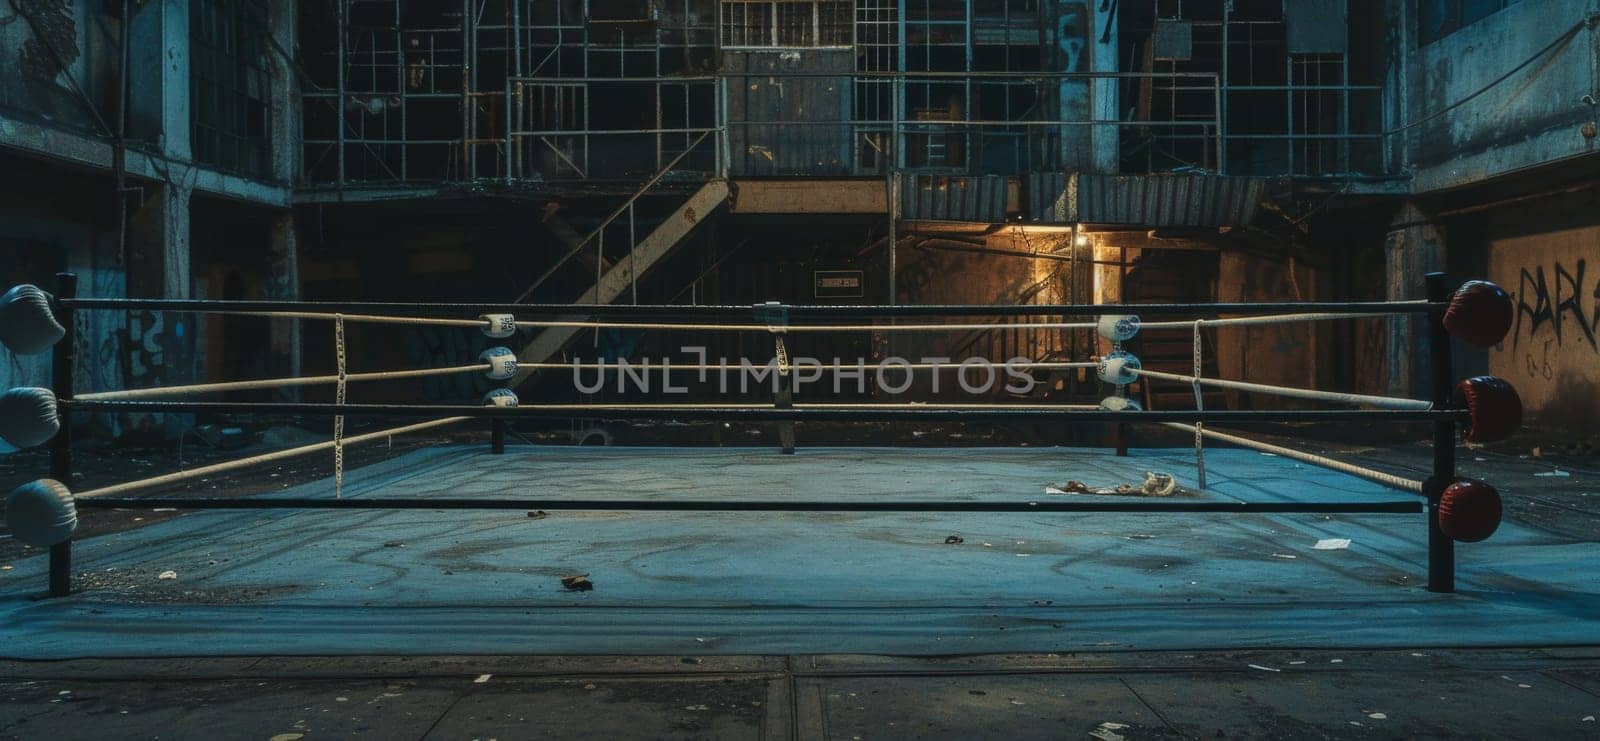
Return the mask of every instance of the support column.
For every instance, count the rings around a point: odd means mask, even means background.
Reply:
[[[1426,273],[1444,270],[1446,254],[1444,231],[1413,203],[1408,202],[1395,214],[1385,238],[1385,300],[1410,300],[1426,298]],[[1428,388],[1429,372],[1426,320],[1421,314],[1388,318],[1385,348],[1387,360],[1385,394],[1415,398]]]
[[[296,221],[293,210],[281,213],[271,224],[269,238],[270,275],[263,297],[273,300],[301,300]],[[302,368],[302,322],[297,320],[270,319],[270,354],[268,366],[272,375],[279,377],[300,377]],[[301,396],[299,387],[279,391],[283,401],[299,401]]]
[[[272,49],[268,54],[272,70],[269,118],[271,174],[276,181],[293,184],[299,177],[301,150],[297,134],[300,130],[300,109],[299,86],[292,60],[286,58]],[[282,50],[296,49],[295,39],[298,20],[298,2],[268,3],[269,33]]]
[[[193,170],[179,163],[191,162],[190,0],[153,0],[138,7],[129,20],[130,88],[138,93],[129,100],[129,135],[156,143],[163,157],[162,183],[145,184],[129,195],[126,295],[132,298],[191,298],[190,218]],[[195,346],[194,317],[184,314],[130,310],[125,316],[124,385],[130,388],[191,382],[195,376]],[[132,414],[122,420],[123,436],[154,445],[181,432],[189,417],[164,419],[162,415]]]
[[[176,182],[143,187],[143,200],[130,215],[127,296],[134,298],[191,298],[190,209],[192,190]],[[133,310],[126,313],[126,386],[131,388],[188,383],[195,379],[195,344],[194,317],[183,313]],[[135,414],[122,421],[125,435],[153,444],[178,433],[188,419],[162,419],[162,415]],[[174,167],[174,181],[180,169]]]

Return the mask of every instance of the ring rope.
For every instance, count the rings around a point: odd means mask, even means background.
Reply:
[[[341,377],[337,375],[294,377],[211,383],[177,386],[119,390],[74,395],[74,399],[82,401],[129,400],[174,395],[191,395],[232,391],[266,390],[337,383]],[[394,380],[488,371],[491,367],[487,363],[443,368],[345,374],[344,381],[351,382]]]
[[[633,322],[616,322],[573,320],[519,320],[514,323],[520,329],[568,328],[579,329],[726,331],[786,333],[797,332],[896,331],[928,332],[945,331],[970,331],[1000,329],[1050,329],[1071,330],[1096,329],[1097,323],[1073,322],[978,323],[807,325]],[[280,319],[302,319],[325,320],[340,317],[349,322],[360,323],[395,324],[480,328],[486,326],[483,319],[449,319],[357,314],[340,315],[314,312],[216,312]]]
[[[992,329],[1044,329],[1073,330],[1096,329],[1097,323],[1071,322],[977,323],[798,325],[706,323],[617,322],[575,320],[516,320],[515,325],[520,329],[544,329],[548,328],[766,332],[774,333],[883,331],[894,332],[978,331]],[[279,311],[240,311],[218,310],[211,313],[287,319],[329,320],[341,317],[348,322],[470,328],[483,328],[484,319],[460,319],[361,314],[337,314],[321,312]],[[1189,320],[1147,322],[1140,325],[1143,330],[1186,329],[1199,320],[1205,326],[1251,326],[1295,322],[1390,317],[1396,312],[1364,312],[1358,313],[1311,312],[1305,313]]]
[[[106,391],[74,395],[76,401],[120,401],[238,391],[265,390],[339,383],[340,375],[294,377]],[[614,362],[568,363],[519,363],[519,367],[540,370],[578,369],[583,370],[647,370],[739,372],[744,369],[738,365],[668,363],[630,363],[625,366]],[[431,369],[348,373],[342,379],[347,382],[398,380],[488,371],[491,367],[488,363]],[[958,363],[867,363],[844,365],[821,364],[813,366],[793,365],[794,369],[809,367],[824,371],[846,371],[892,369],[915,370],[959,370]],[[1096,368],[1096,362],[1031,362],[999,364],[1014,369],[1058,370]]]
[[[1310,312],[1294,314],[1282,314],[1205,319],[1144,322],[1140,323],[1140,330],[1185,329],[1198,322],[1205,326],[1250,326],[1312,321],[1325,321],[1347,319],[1380,318],[1393,316],[1396,314],[1381,312],[1349,313]]]
[[[932,404],[918,403],[889,403],[797,402],[790,408],[798,410],[817,409],[897,410],[901,409],[923,411],[968,410],[1027,411],[1077,411],[1102,409],[1098,404],[1058,404],[967,403],[957,402]],[[683,411],[707,409],[735,411],[760,411],[784,409],[771,403],[750,403],[733,405],[713,402],[596,404],[592,403],[557,403],[520,404],[514,409],[538,411],[607,411],[624,412],[647,411]]]
[[[519,363],[517,367],[541,370],[558,369],[601,370],[617,370],[625,368],[631,370],[705,371],[738,372],[745,366],[735,364],[685,363],[628,363],[624,366],[617,363],[596,362],[588,363]],[[827,371],[843,371],[893,369],[920,370],[956,370],[960,368],[960,363],[877,363],[855,364],[820,364],[813,366],[794,364],[789,366],[796,369],[809,367]],[[1018,369],[1060,370],[1065,369],[1095,368],[1099,365],[1095,362],[1030,362],[998,363],[994,365]],[[767,365],[750,365],[753,370],[763,368]]]
[[[347,378],[346,348],[343,317],[335,318],[335,332],[336,366],[337,377],[335,395],[335,404],[343,406],[346,402]],[[333,429],[334,474],[336,498],[342,498],[343,468],[343,445],[344,415],[335,415]]]
[[[76,493],[75,497],[82,498],[114,495],[231,471],[246,467],[328,450],[336,444],[331,440],[211,465]],[[343,439],[342,445],[351,445],[468,421],[471,417],[451,417],[351,436]]]
[[[1246,391],[1274,394],[1287,397],[1359,405],[1366,405],[1393,410],[1430,410],[1434,408],[1433,402],[1402,398],[1307,389],[1220,379],[1212,379],[1137,368],[1135,374],[1157,379],[1196,384]]]
[[[1361,478],[1399,490],[1420,494],[1423,490],[1422,482],[1322,456],[1254,440],[1209,429],[1198,430],[1205,437],[1231,443],[1258,451],[1289,458]],[[1170,428],[1196,432],[1196,426],[1177,422],[1162,423]]]

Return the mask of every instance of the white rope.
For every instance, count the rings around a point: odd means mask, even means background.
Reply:
[[[128,400],[167,396],[192,395],[233,391],[265,390],[337,383],[341,377],[337,375],[266,379],[110,391],[75,395],[74,400],[83,401]],[[353,382],[395,380],[477,372],[486,372],[490,367],[487,363],[474,365],[429,369],[372,372],[347,374],[343,380]]]
[[[335,443],[331,440],[202,467],[77,493],[79,498],[115,495],[235,470],[242,468],[332,449]],[[452,417],[367,433],[346,438],[342,442],[345,446],[469,421],[471,417]]]
[[[346,403],[347,373],[346,364],[346,349],[343,317],[336,317],[335,322],[336,378],[335,404],[342,406]],[[336,498],[342,498],[343,468],[343,445],[344,415],[336,415],[334,419],[333,434],[334,470],[335,490]]]
[[[1196,411],[1204,411],[1203,395],[1200,380],[1203,369],[1202,342],[1202,320],[1195,320],[1193,331],[1193,369],[1194,381],[1192,385],[1195,399]],[[1194,439],[1198,484],[1201,489],[1206,489],[1207,483],[1203,444],[1203,435],[1204,423],[1196,421]]]
[[[1173,422],[1164,424],[1169,428],[1200,432],[1205,437],[1231,443],[1258,451],[1293,459],[1355,476],[1383,485],[1400,490],[1420,494],[1422,490],[1422,482],[1321,456],[1208,429],[1200,430],[1194,425]]]
[[[890,369],[929,370],[959,370],[960,363],[876,363],[844,364],[792,365],[796,368],[806,367],[829,371],[844,371]],[[742,370],[742,365],[733,363],[714,364],[636,363],[627,363],[625,367],[630,370],[700,371],[715,370],[722,372],[737,372]],[[575,368],[581,370],[611,370],[622,369],[623,365],[613,362],[567,363],[548,362],[544,363],[519,363],[518,367],[540,370],[563,369]],[[1000,362],[993,365],[1018,369],[1073,369],[1098,367],[1096,362],[1029,362],[1007,363]],[[748,366],[756,369],[765,368],[764,364]]]
[[[1395,313],[1377,312],[1358,313],[1308,312],[1307,313],[1266,315],[1209,319],[1144,322],[1139,326],[1141,331],[1156,329],[1183,329],[1188,328],[1198,321],[1205,326],[1241,326],[1264,325],[1312,321],[1324,321],[1348,319],[1393,317]]]
[[[973,331],[995,329],[1048,329],[1067,330],[1096,329],[1097,323],[1069,322],[1034,322],[1010,324],[988,323],[944,324],[788,325],[701,323],[618,322],[561,320],[517,320],[517,328],[547,328],[770,332],[776,333],[881,331],[898,332]],[[211,313],[286,319],[330,320],[340,317],[347,322],[479,328],[487,326],[484,319],[462,319],[286,311],[237,311],[219,310]],[[1246,326],[1297,322],[1389,317],[1397,312],[1334,313],[1330,312],[1309,312],[1305,313],[1220,318],[1199,320],[1206,326]],[[1175,329],[1189,328],[1195,320],[1144,322],[1140,330]]]
[[[278,319],[337,320],[357,323],[395,324],[422,326],[432,326],[482,328],[488,326],[484,319],[457,319],[356,314],[342,314],[315,312],[271,311],[221,311],[216,313],[263,317]]]
[[[1056,329],[1061,330],[1092,329],[1098,326],[1093,323],[1034,322],[1027,323],[909,324],[799,325],[647,323],[625,322],[572,321],[516,321],[518,328],[555,328],[652,330],[766,332],[778,334],[824,332],[926,332],[1028,329]]]
[[[1238,390],[1274,394],[1287,397],[1357,405],[1365,405],[1394,410],[1429,410],[1433,408],[1432,402],[1411,399],[1306,389],[1220,379],[1210,379],[1143,369],[1133,371],[1140,375],[1152,378]]]
[[[1098,410],[1101,406],[1094,404],[1049,404],[947,403],[926,404],[922,403],[815,403],[794,403],[793,409],[877,409],[932,411],[958,410],[1043,411],[1076,410]],[[516,409],[542,411],[588,411],[611,412],[700,410],[706,409],[740,411],[762,411],[778,409],[774,404],[759,403],[731,404],[730,403],[665,403],[597,404],[566,403],[520,404]],[[1138,415],[1132,415],[1130,421],[1136,420]]]
[[[514,323],[519,328],[559,328],[592,329],[768,332],[777,333],[815,332],[889,331],[929,332],[1004,329],[1095,329],[1096,323],[1039,322],[1019,323],[915,324],[787,325],[706,323],[620,322],[565,320],[519,320]],[[487,326],[483,319],[451,319],[357,314],[335,314],[311,312],[224,312],[213,312],[281,319],[301,319],[324,320],[341,318],[346,322],[480,328]]]

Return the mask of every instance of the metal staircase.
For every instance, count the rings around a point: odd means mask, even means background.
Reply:
[[[635,202],[661,180],[659,174],[632,196],[542,275],[517,301],[524,301],[563,265],[593,246],[596,282],[573,301],[574,306],[611,303],[636,287],[638,279],[675,250],[698,224],[729,199],[731,191],[727,180],[720,178],[708,181],[647,235],[633,243],[614,260],[606,257],[603,235],[607,227],[626,214],[630,222],[630,236]],[[545,363],[558,356],[582,331],[576,328],[547,328],[540,332],[517,356],[522,363]],[[514,381],[519,384],[534,373],[532,369],[522,369]]]

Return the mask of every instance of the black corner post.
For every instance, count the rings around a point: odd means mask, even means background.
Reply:
[[[496,417],[492,419],[491,438],[491,453],[497,455],[505,453],[505,448],[507,429],[507,420],[502,417]]]
[[[57,273],[57,283],[53,310],[58,321],[65,329],[65,335],[52,349],[52,390],[59,401],[71,400],[76,359],[75,350],[76,323],[73,309],[60,300],[76,298],[77,276],[73,272]],[[49,445],[50,476],[65,485],[72,487],[72,461],[71,456],[72,428],[69,414],[64,411],[60,413],[60,429]],[[68,596],[72,590],[72,543],[70,539],[51,547],[49,553],[49,596],[54,597]]]
[[[1431,477],[1424,484],[1424,493],[1427,498],[1428,538],[1428,591],[1448,594],[1455,590],[1455,562],[1454,543],[1441,529],[1438,518],[1438,508],[1443,491],[1456,476],[1456,423],[1452,417],[1442,417],[1434,423],[1434,457]],[[1426,275],[1427,300],[1434,305],[1434,311],[1427,314],[1430,369],[1435,408],[1446,408],[1452,404],[1454,380],[1451,339],[1443,324],[1443,307],[1450,293],[1445,273],[1433,272]]]

